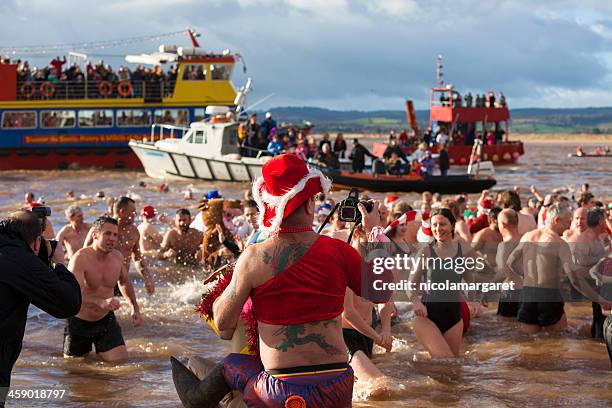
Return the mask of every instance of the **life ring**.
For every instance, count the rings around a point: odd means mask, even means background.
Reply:
[[[132,85],[130,81],[121,81],[117,86],[117,91],[120,96],[126,97],[131,95],[133,90]]]
[[[30,82],[25,82],[20,89],[20,92],[23,97],[27,98],[31,98],[34,94],[36,90],[34,85]]]
[[[109,96],[112,92],[113,91],[113,87],[112,83],[106,80],[100,81],[100,82],[98,86],[98,90],[100,95],[105,97]]]
[[[44,81],[40,86],[39,90],[42,97],[52,97],[54,93],[55,89],[55,87],[53,83],[49,81]]]

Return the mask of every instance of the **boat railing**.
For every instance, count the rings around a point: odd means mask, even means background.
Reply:
[[[189,131],[189,128],[180,126],[164,124],[152,124],[150,138],[142,140],[145,142],[154,143],[157,141],[165,139],[182,139],[187,131]]]
[[[272,153],[267,150],[258,149],[253,147],[247,146],[240,146],[241,154],[242,156],[249,157],[259,158],[263,156],[272,156]]]
[[[171,97],[174,92],[176,79],[163,79],[161,80],[90,80],[86,81],[72,80],[45,81],[35,80],[31,81],[25,80],[17,81],[17,100],[29,101],[36,100],[96,99],[126,99],[143,98],[147,101],[160,101],[164,97]]]

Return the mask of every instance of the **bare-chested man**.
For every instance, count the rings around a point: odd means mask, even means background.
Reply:
[[[68,221],[68,224],[61,228],[57,235],[56,239],[60,245],[64,245],[66,259],[70,260],[76,252],[84,246],[84,243],[91,225],[84,222],[82,209],[75,205],[71,205],[66,209],[65,214]]]
[[[196,265],[200,257],[198,254],[202,240],[202,233],[194,228],[190,228],[191,220],[191,215],[188,209],[179,209],[176,213],[174,223],[174,227],[165,234],[160,250],[160,257],[164,259],[169,259],[179,264],[190,265]]]
[[[510,208],[517,212],[518,220],[518,233],[522,235],[537,228],[537,224],[535,218],[531,215],[521,213],[522,208],[521,205],[521,200],[518,192],[512,190],[508,190],[500,194],[500,199],[498,203],[499,207],[503,209]]]
[[[496,281],[501,281],[514,284],[514,289],[502,292],[499,300],[497,314],[506,317],[517,317],[521,291],[523,284],[522,266],[520,262],[514,262],[513,269],[507,268],[506,263],[507,259],[520,242],[521,235],[519,231],[519,215],[514,209],[506,208],[498,216],[497,225],[504,241],[498,245],[496,260]]]
[[[588,283],[577,271],[578,269],[573,262],[569,246],[561,237],[564,231],[570,227],[572,215],[570,210],[565,206],[556,203],[549,207],[547,213],[547,222],[545,227],[529,232],[522,237],[520,243],[508,258],[506,266],[512,269],[516,256],[522,256],[523,261],[524,283],[518,315],[518,320],[521,324],[521,330],[526,333],[537,333],[542,327],[555,331],[563,330],[567,325],[563,299],[560,290],[563,273],[567,274],[571,283],[582,293],[589,298],[598,302],[606,302]]]
[[[587,211],[585,230],[576,236],[575,245],[569,244],[576,264],[581,267],[580,272],[590,282],[589,270],[609,254],[600,238],[601,234],[607,231],[606,219],[605,212],[600,209],[595,209]],[[606,305],[592,302],[593,317],[591,329],[591,336],[594,338],[603,338],[603,325],[605,317],[602,311],[602,306],[608,309],[610,306],[609,301]]]
[[[488,215],[489,226],[475,233],[472,239],[472,248],[482,254],[490,267],[495,269],[496,263],[496,258],[498,245],[502,240],[502,236],[499,230],[497,217],[502,210],[497,207],[491,209]]]
[[[141,224],[137,227],[140,234],[139,244],[141,253],[148,254],[156,253],[159,249],[161,245],[163,237],[158,231],[157,227],[154,223],[155,216],[157,213],[154,207],[147,205],[142,208],[141,215],[143,220]]]
[[[140,234],[134,224],[136,216],[136,209],[134,200],[124,196],[116,200],[113,207],[114,217],[117,220],[119,229],[119,236],[117,242],[117,249],[122,253],[127,272],[129,270],[130,260],[133,260],[137,271],[143,278],[146,290],[150,295],[154,293],[155,289],[152,277],[142,257],[139,244],[140,238]],[[91,245],[93,229],[91,229],[85,242],[85,246]]]
[[[75,317],[68,319],[64,335],[64,357],[80,357],[89,354],[94,344],[97,356],[106,361],[122,361],[127,359],[128,355],[122,334],[113,312],[120,307],[120,302],[113,297],[115,284],[119,284],[119,288],[131,307],[133,324],[137,326],[141,324],[141,317],[134,290],[128,278],[123,255],[116,248],[118,237],[118,225],[115,219],[104,216],[97,219],[92,226],[93,246],[80,249],[71,259],[69,268],[75,276],[81,288],[82,304],[80,311]]]
[[[563,235],[563,239],[567,242],[576,242],[578,236],[584,232],[587,228],[586,223],[586,217],[588,210],[587,208],[580,207],[574,211],[574,213],[570,229],[566,230]]]

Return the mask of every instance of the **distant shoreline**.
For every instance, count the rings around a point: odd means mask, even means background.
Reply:
[[[549,133],[510,133],[510,141],[521,141],[525,143],[553,143],[564,144],[583,145],[612,144],[612,134],[571,134]],[[348,144],[351,140],[355,138],[367,140],[384,140],[388,137],[387,133],[383,134],[377,133],[373,134],[363,133],[343,133],[344,137]],[[311,134],[318,140],[322,139],[322,133],[316,133]],[[330,140],[334,140],[338,132],[330,132]]]

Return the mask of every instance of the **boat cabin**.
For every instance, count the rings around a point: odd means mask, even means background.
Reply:
[[[503,135],[508,138],[508,123],[510,116],[503,94],[496,100],[494,93],[490,91],[486,94],[473,96],[469,93],[462,96],[451,84],[444,87],[433,87],[430,94],[430,118],[429,125],[431,129],[434,122],[448,135],[452,136],[458,133],[465,137],[465,144],[472,145],[475,137],[480,134],[485,136],[489,133],[493,133],[497,142],[501,141]]]

